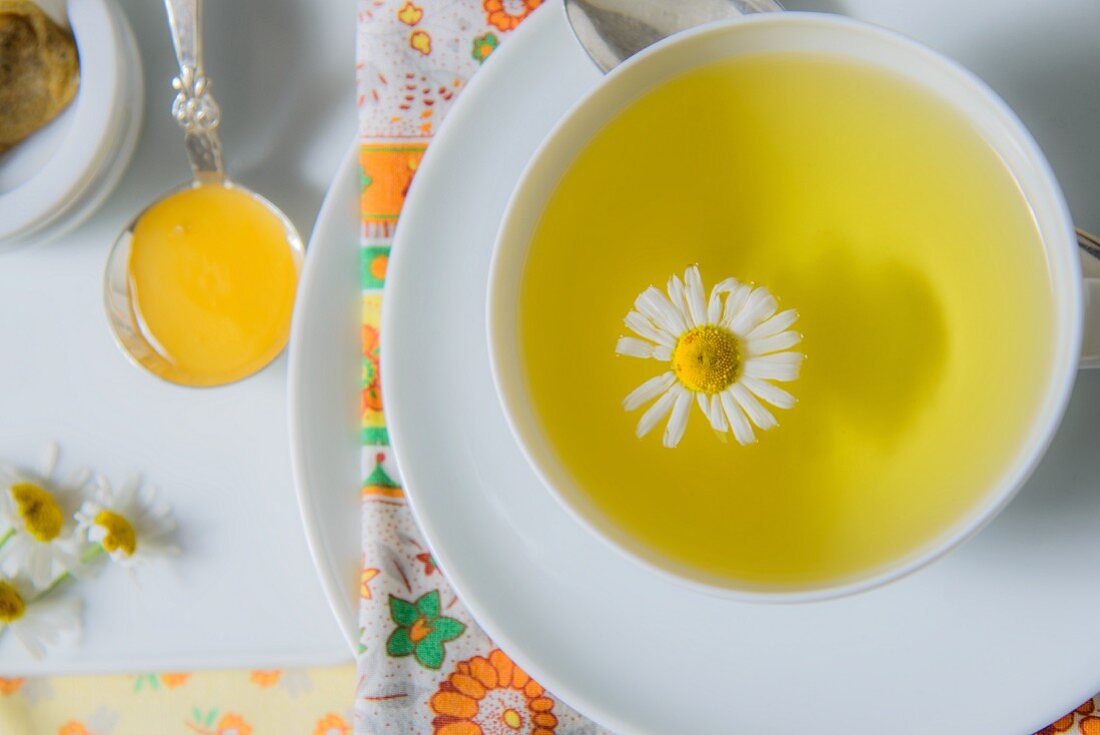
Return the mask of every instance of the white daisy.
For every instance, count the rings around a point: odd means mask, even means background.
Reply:
[[[9,630],[14,634],[33,657],[41,659],[47,646],[56,645],[64,636],[75,637],[80,634],[82,603],[78,598],[54,596],[37,597],[33,584],[26,578],[21,576],[6,579],[0,578],[0,631]]]
[[[797,402],[794,396],[769,381],[794,381],[798,376],[804,355],[790,350],[803,339],[799,333],[788,330],[799,317],[794,309],[778,312],[778,301],[767,289],[728,278],[715,285],[707,299],[697,265],[686,269],[683,280],[674,275],[667,284],[667,295],[651,285],[638,297],[624,322],[638,337],[620,337],[616,347],[617,354],[670,363],[669,370],[641,384],[622,401],[628,412],[656,399],[641,417],[636,433],[641,438],[668,415],[663,441],[664,447],[676,447],[684,435],[693,398],[716,432],[731,431],[742,446],[757,441],[752,424],[765,431],[779,424],[762,402],[787,410]]]
[[[38,473],[28,472],[9,466],[0,467],[0,538],[5,539],[0,549],[0,569],[9,576],[24,573],[39,590],[50,585],[56,577],[67,572],[81,574],[80,545],[75,535],[72,512],[79,505],[83,489],[88,484],[89,472],[83,470],[66,479],[59,478],[56,472],[58,449],[52,443],[47,449],[42,468]]]
[[[175,522],[168,505],[158,500],[155,488],[142,484],[137,476],[114,491],[104,477],[95,477],[93,497],[84,502],[76,514],[79,533],[85,534],[89,542],[100,545],[113,561],[130,568],[147,564],[154,559],[178,554],[180,549],[168,542],[167,537],[175,528]]]

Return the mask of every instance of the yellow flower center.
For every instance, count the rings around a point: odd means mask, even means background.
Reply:
[[[502,719],[505,725],[512,729],[519,729],[522,724],[522,719],[519,713],[515,709],[509,708],[502,713]]]
[[[94,523],[105,530],[106,534],[101,543],[104,549],[110,553],[120,550],[127,556],[131,556],[136,551],[136,535],[132,525],[125,517],[107,510],[102,510],[95,516]]]
[[[53,495],[37,484],[26,482],[13,484],[10,491],[20,517],[24,523],[26,529],[38,542],[50,542],[60,534],[63,526],[64,515]]]
[[[18,592],[13,585],[6,581],[0,579],[0,623],[8,624],[20,619],[24,615],[26,604],[22,597]]]
[[[674,373],[684,387],[691,391],[712,394],[719,392],[733,384],[739,376],[742,364],[738,339],[733,333],[722,327],[711,325],[704,325],[689,330],[680,337],[673,352],[672,361]]]

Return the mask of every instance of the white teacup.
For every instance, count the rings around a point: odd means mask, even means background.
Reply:
[[[1076,234],[1058,182],[1034,139],[1007,105],[988,86],[958,64],[905,37],[864,23],[832,15],[787,12],[748,16],[679,33],[644,51],[618,67],[554,129],[528,166],[511,201],[497,241],[490,280],[488,331],[494,380],[505,414],[527,457],[547,487],[582,524],[642,564],[689,585],[736,598],[771,602],[819,600],[875,587],[912,572],[959,545],[989,522],[1015,495],[1038,464],[1061,420],[1079,367],[1100,367],[1100,279],[1082,279]],[[1008,463],[986,490],[981,502],[932,543],[893,565],[840,585],[796,590],[766,591],[715,583],[713,579],[669,564],[636,541],[619,532],[595,510],[558,460],[544,437],[528,395],[518,347],[518,301],[527,250],[537,221],[562,174],[596,131],[635,98],[672,77],[716,61],[768,52],[811,52],[868,65],[912,81],[933,92],[967,118],[998,153],[1015,178],[1032,209],[1045,252],[1055,297],[1051,329],[1055,337],[1049,377],[1041,392],[1041,406],[1027,432],[1022,451]]]

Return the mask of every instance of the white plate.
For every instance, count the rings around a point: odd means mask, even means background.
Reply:
[[[479,622],[514,657],[561,698],[620,733],[1019,733],[1035,731],[1100,690],[1100,636],[1096,636],[1100,589],[1091,583],[1100,554],[1100,535],[1091,519],[1100,516],[1100,372],[1082,374],[1062,430],[1037,474],[1008,510],[974,541],[920,573],[880,590],[833,602],[779,607],[732,603],[692,593],[638,568],[583,531],[538,483],[509,433],[490,383],[483,304],[490,253],[504,205],[525,163],[553,125],[599,78],[573,40],[556,1],[521,28],[475,77],[429,149],[405,208],[391,260],[382,334],[387,416],[411,503],[438,560]],[[809,2],[797,8],[835,10],[902,30],[961,60],[993,84],[1030,125],[1058,172],[1080,225],[1096,230],[1100,220],[1100,50],[1090,37],[1100,24],[1100,6],[1091,0],[1049,2],[1038,15],[1028,0],[960,4],[952,0]],[[317,388],[350,370],[317,361],[297,364],[292,388],[298,436],[314,436],[314,445],[298,447],[300,489],[326,553],[318,557],[348,635],[353,638],[358,524],[346,517],[359,463],[348,452],[320,454],[315,447],[346,441],[354,392]],[[323,221],[339,238],[315,240],[298,317],[303,334],[359,307],[358,285],[310,282],[331,273],[355,226]],[[353,165],[346,166],[326,214],[338,218],[354,207]],[[346,328],[330,329],[311,348],[329,356],[349,353]]]

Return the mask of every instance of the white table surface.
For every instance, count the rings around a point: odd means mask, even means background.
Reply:
[[[139,42],[147,80],[145,120],[135,159],[115,193],[89,221],[61,239],[0,256],[0,461],[33,464],[51,439],[62,446],[62,470],[87,465],[118,482],[136,470],[158,486],[177,512],[184,555],[159,571],[142,575],[140,588],[121,570],[108,568],[97,580],[68,588],[86,599],[84,640],[77,647],[53,652],[42,663],[31,660],[11,636],[0,636],[0,675],[307,665],[350,660],[351,653],[326,603],[307,550],[292,485],[286,423],[285,356],[257,376],[231,387],[199,390],[171,386],[130,365],[112,341],[101,305],[101,278],[107,251],[122,225],[155,196],[182,182],[189,174],[180,132],[168,114],[174,63],[161,2],[121,0]],[[355,132],[354,65],[355,6],[352,0],[209,0],[204,4],[206,65],[224,114],[222,133],[229,173],[282,206],[307,239],[323,196]]]

